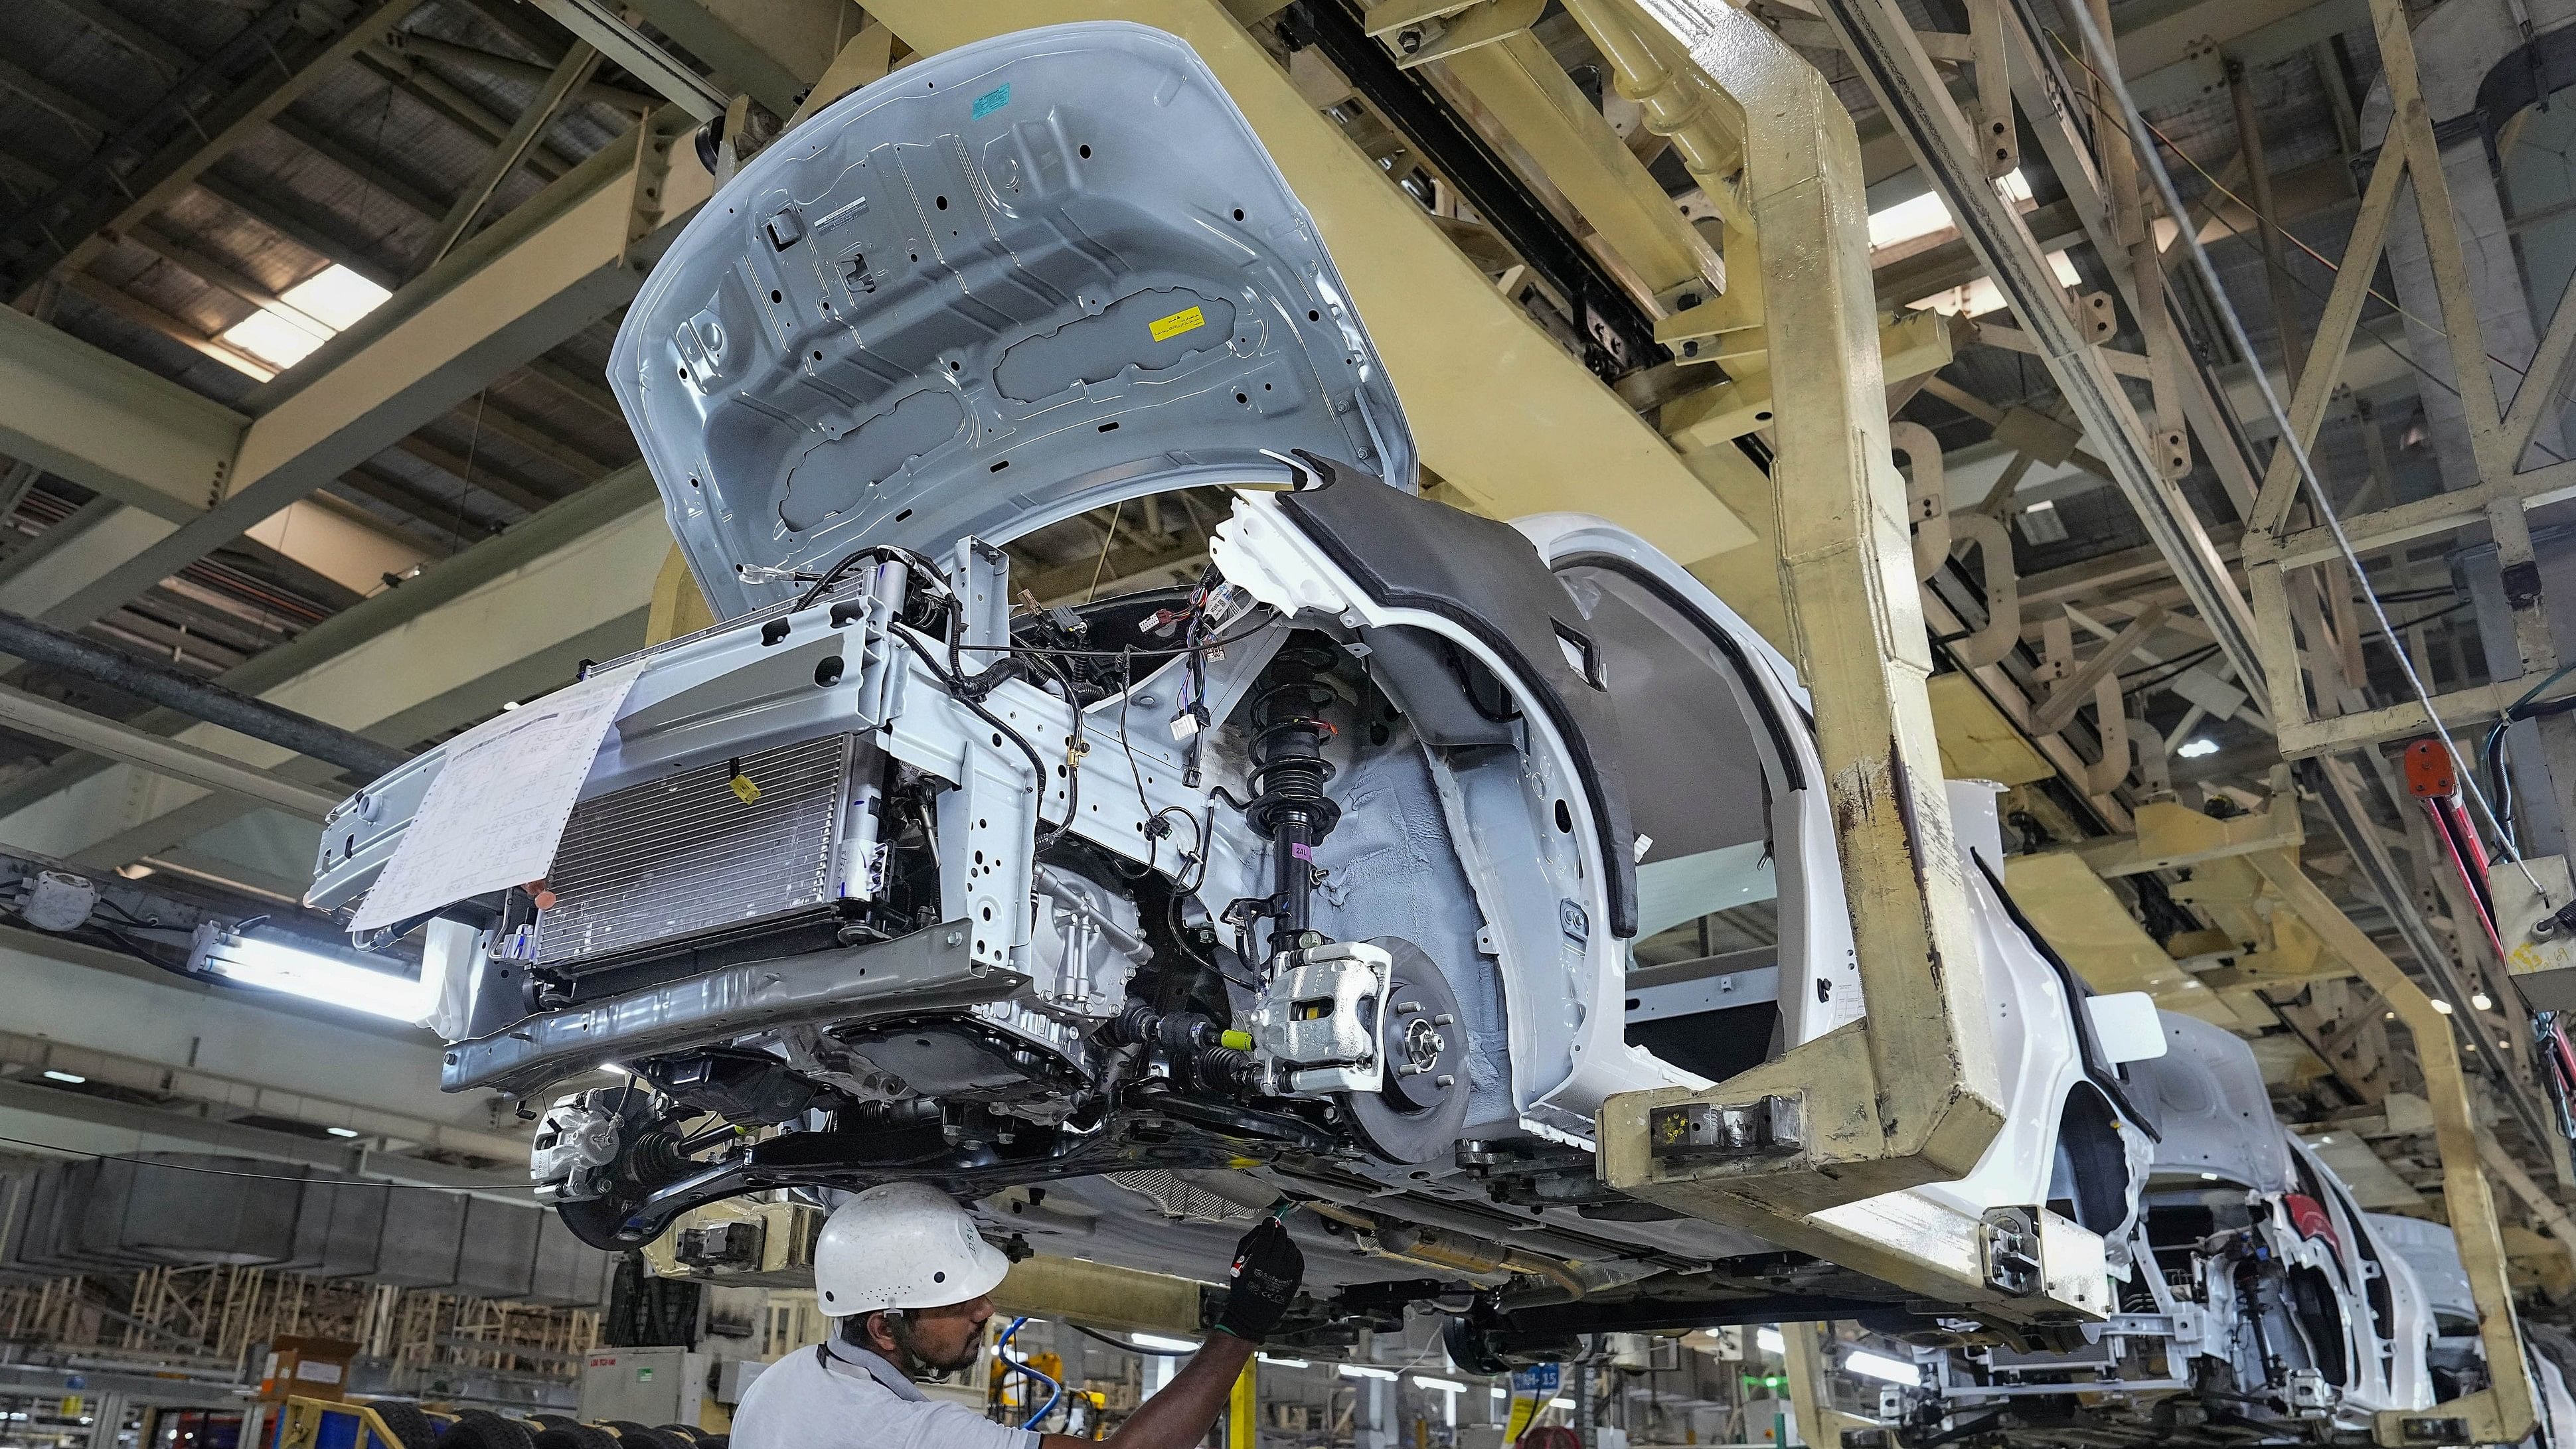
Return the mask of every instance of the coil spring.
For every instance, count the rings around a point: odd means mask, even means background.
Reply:
[[[1333,829],[1342,810],[1326,795],[1325,788],[1338,769],[1321,755],[1323,740],[1336,731],[1320,714],[1336,697],[1321,677],[1334,665],[1334,652],[1326,645],[1293,643],[1280,650],[1265,673],[1266,684],[1254,697],[1250,710],[1254,731],[1249,750],[1252,768],[1247,819],[1263,836],[1273,836],[1281,816],[1294,812],[1318,839]]]

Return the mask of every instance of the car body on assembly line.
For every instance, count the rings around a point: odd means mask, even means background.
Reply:
[[[2375,1413],[2453,1400],[2485,1382],[2475,1306],[2449,1229],[2362,1210],[2327,1163],[2276,1120],[2251,1046],[2217,1025],[2166,1012],[2167,1053],[2136,1064],[2134,1100],[2160,1132],[2129,1259],[2138,1268],[2115,1286],[2118,1313],[2087,1330],[2083,1348],[2024,1350],[1997,1344],[1938,1345],[1919,1352],[1924,1387],[1886,1391],[1884,1408],[1904,1443],[2095,1444],[2314,1442],[2368,1431]],[[2558,1419],[2564,1388],[2545,1396],[2542,1438]]]
[[[449,989],[447,1084],[552,1100],[536,1142],[537,1188],[589,1242],[639,1245],[694,1208],[756,1193],[815,1202],[892,1178],[934,1181],[1037,1250],[1212,1277],[1248,1218],[1291,1196],[1310,1254],[1311,1331],[1428,1303],[1476,1319],[1462,1355],[1503,1358],[1562,1346],[1536,1309],[1581,1298],[1685,1323],[1908,1312],[1894,1285],[1608,1189],[1593,1168],[1594,1112],[1616,1092],[1717,1082],[1866,1013],[1808,703],[1789,664],[1691,574],[1628,531],[1571,513],[1500,523],[1420,498],[1405,416],[1311,220],[1209,70],[1173,36],[1102,22],[1030,32],[925,58],[832,105],[750,162],[685,229],[624,319],[611,375],[718,626],[591,669],[623,688],[545,881],[434,907],[428,961]],[[1952,785],[2007,1124],[1969,1177],[1832,1209],[1860,1222],[1916,1204],[2054,1215],[2123,1270],[2151,1145],[2122,1064],[2164,1048],[2143,998],[2093,998],[2008,907],[1991,788]],[[1017,611],[1006,543],[1086,511],[1189,488],[1218,514],[1195,585]],[[354,908],[396,856],[449,751],[434,750],[358,794],[326,830],[312,901]],[[607,1059],[633,1074],[617,1087],[560,1091]]]

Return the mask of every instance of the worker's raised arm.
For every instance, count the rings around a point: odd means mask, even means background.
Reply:
[[[1163,1389],[1141,1405],[1105,1442],[1117,1449],[1187,1449],[1200,1443],[1227,1403],[1233,1384],[1260,1342],[1275,1328],[1299,1289],[1303,1268],[1302,1254],[1279,1221],[1266,1217],[1239,1243],[1227,1302],[1203,1346]],[[1043,1449],[1086,1449],[1092,1441],[1050,1434],[1041,1440]]]

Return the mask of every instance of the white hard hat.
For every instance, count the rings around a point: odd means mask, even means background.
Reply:
[[[931,1308],[963,1303],[986,1294],[1002,1281],[1010,1263],[1005,1254],[982,1239],[971,1216],[939,1189],[924,1183],[900,1182],[873,1187],[843,1202],[824,1224],[815,1249],[815,1281],[821,1313],[838,1317],[895,1309]]]

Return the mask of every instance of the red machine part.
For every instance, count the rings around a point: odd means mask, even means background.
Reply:
[[[2456,798],[2458,787],[2453,758],[2440,739],[2422,739],[2409,745],[2404,754],[2404,772],[2410,794],[2419,799]]]
[[[2461,881],[2467,897],[2498,960],[2506,959],[2495,921],[2484,846],[2459,799],[2456,761],[2444,743],[2437,738],[2414,741],[2404,752],[2404,771],[2410,792],[2426,810],[2435,840]]]

